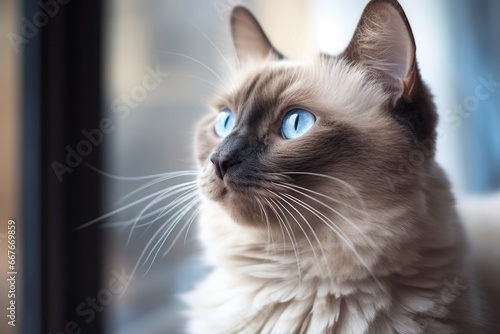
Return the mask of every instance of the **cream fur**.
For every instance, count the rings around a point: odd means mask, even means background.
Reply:
[[[362,255],[375,277],[371,277],[368,272],[359,273],[359,260],[350,251],[338,246],[338,240],[328,233],[318,233],[322,246],[331,257],[317,260],[305,240],[298,241],[301,276],[290,243],[280,237],[280,233],[274,233],[274,245],[270,246],[268,236],[259,229],[242,226],[234,221],[215,203],[205,202],[202,218],[199,223],[201,240],[207,250],[207,259],[216,269],[196,290],[185,298],[192,307],[191,313],[190,333],[315,333],[389,334],[394,333],[487,333],[482,327],[485,323],[480,314],[481,310],[473,277],[464,258],[464,237],[452,208],[452,199],[447,196],[447,184],[439,180],[442,176],[439,168],[435,166],[437,189],[432,193],[422,194],[428,202],[448,208],[441,217],[431,217],[421,222],[422,244],[407,246],[417,248],[422,255],[411,258],[397,257],[397,263],[382,267],[377,264],[378,253]],[[397,221],[406,217],[396,213],[392,218],[382,218]],[[415,216],[409,210],[406,215]]]

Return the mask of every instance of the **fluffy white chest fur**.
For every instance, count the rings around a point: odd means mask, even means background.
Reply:
[[[322,243],[323,253],[300,241],[292,248],[286,232],[274,233],[271,248],[268,236],[251,228],[238,226],[214,203],[206,203],[200,224],[200,235],[207,249],[208,261],[216,267],[207,279],[184,299],[191,305],[189,332],[198,334],[253,333],[315,333],[369,334],[412,333],[483,333],[472,327],[481,322],[477,313],[479,305],[473,298],[475,289],[464,265],[456,259],[462,257],[460,232],[455,234],[448,240],[435,240],[429,235],[427,256],[420,257],[403,250],[391,260],[380,262],[376,260],[379,254],[371,256],[359,249],[361,259],[356,258],[349,247],[338,246],[338,241],[327,233],[318,233],[317,237]]]

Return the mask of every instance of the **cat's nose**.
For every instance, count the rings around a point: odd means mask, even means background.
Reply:
[[[210,159],[213,164],[214,164],[216,173],[219,177],[221,179],[223,179],[229,168],[240,163],[241,162],[236,159],[228,155],[215,153],[211,155]]]

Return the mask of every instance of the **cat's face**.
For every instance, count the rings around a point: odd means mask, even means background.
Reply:
[[[420,174],[432,158],[436,115],[426,89],[420,81],[415,62],[415,48],[412,34],[401,8],[392,1],[375,1],[369,3],[349,48],[339,56],[319,55],[308,61],[294,61],[285,59],[272,46],[251,14],[241,7],[234,10],[232,18],[233,35],[240,65],[235,71],[232,83],[217,95],[212,105],[213,112],[199,123],[196,139],[197,158],[201,169],[200,188],[205,197],[220,204],[236,221],[245,224],[260,224],[265,219],[272,222],[288,216],[301,215],[305,218],[323,213],[325,209],[316,199],[320,194],[335,199],[332,207],[341,212],[351,206],[359,207],[365,198],[375,198],[383,202],[399,201],[404,192],[411,193],[419,190]],[[402,171],[401,166],[416,151],[420,152],[422,142],[429,152],[411,173]]]

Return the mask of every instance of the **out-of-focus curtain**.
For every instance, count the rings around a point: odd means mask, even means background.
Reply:
[[[459,104],[457,104],[454,111],[461,117],[462,129],[463,162],[465,167],[465,173],[467,192],[481,194],[500,190],[500,35],[500,0],[482,0],[478,1],[466,0],[449,0],[450,21],[453,38],[452,42],[454,66],[457,70],[455,81]]]

